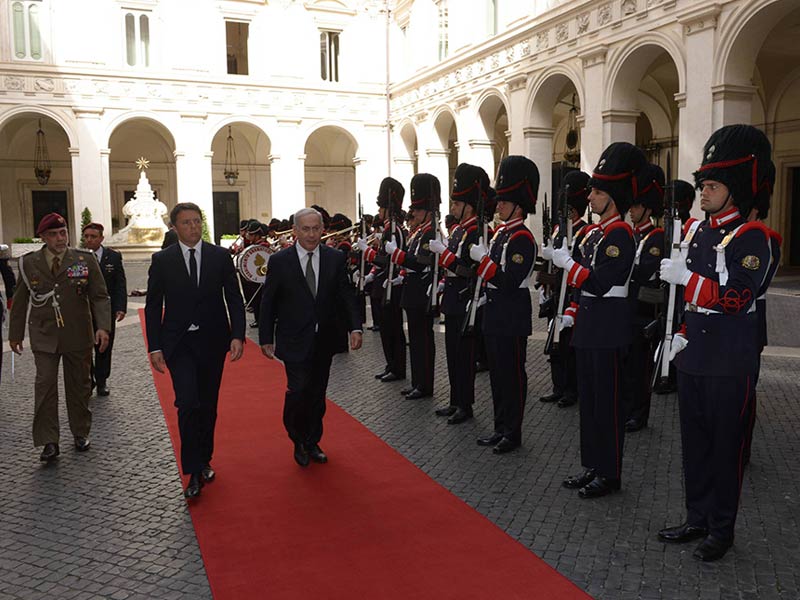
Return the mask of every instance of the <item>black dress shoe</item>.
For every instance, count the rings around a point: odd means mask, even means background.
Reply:
[[[60,453],[59,449],[58,444],[54,443],[46,443],[40,457],[41,462],[49,462],[55,459]]]
[[[590,499],[604,496],[619,490],[621,486],[619,480],[596,476],[593,480],[578,491],[578,497],[585,499]]]
[[[415,389],[405,396],[408,399],[419,399],[431,397],[433,395],[424,392],[418,389]]]
[[[76,450],[80,452],[87,451],[90,447],[91,444],[89,439],[85,437],[77,436],[74,438],[74,442]]]
[[[200,473],[191,474],[189,482],[184,492],[185,498],[189,499],[197,497],[200,495],[203,485]]]
[[[447,417],[452,415],[457,411],[457,407],[450,405],[438,408],[434,411],[436,415],[442,417]]]
[[[380,378],[380,381],[385,382],[391,382],[401,380],[405,378],[404,376],[400,376],[391,372],[389,372]]]
[[[385,376],[390,372],[388,369],[388,368],[383,371],[375,375],[375,379],[381,379]]]
[[[694,557],[705,562],[711,562],[722,558],[733,544],[733,540],[722,540],[709,535],[698,545],[693,554]]]
[[[564,408],[572,406],[576,404],[578,400],[577,396],[571,396],[565,395],[558,401],[557,406],[560,408]]]
[[[487,364],[482,362],[477,362],[475,366],[475,371],[476,373],[485,372],[489,370],[489,368]]]
[[[201,478],[204,483],[209,483],[215,480],[215,472],[210,465],[206,465],[202,470],[200,474]]]
[[[327,463],[328,459],[326,454],[322,450],[318,444],[313,444],[308,447],[308,455],[314,462],[322,464]]]
[[[635,432],[641,430],[647,426],[646,422],[634,418],[632,418],[625,422],[625,432]]]
[[[295,443],[293,456],[298,465],[302,467],[308,466],[310,459],[309,454],[303,444]]]
[[[510,452],[514,450],[520,446],[520,444],[512,441],[512,440],[506,437],[502,437],[502,438],[494,447],[492,451],[495,454],[502,454]]]
[[[481,437],[477,439],[477,444],[480,446],[494,446],[503,439],[504,436],[501,433],[495,432],[490,435]]]
[[[97,388],[97,396],[100,397],[105,397],[109,396],[110,392],[109,389],[105,383],[99,384],[101,383],[98,383]]]
[[[595,478],[595,473],[593,469],[586,469],[580,475],[570,476],[563,480],[562,486],[569,489],[579,489],[590,483]]]
[[[684,543],[705,537],[709,534],[707,528],[698,526],[694,526],[687,523],[684,523],[678,526],[663,529],[658,532],[658,539],[663,542],[672,543]]]
[[[466,410],[460,407],[458,407],[454,413],[447,419],[447,424],[459,424],[468,420],[472,418],[473,414],[471,410]]]
[[[400,392],[401,395],[405,396],[411,393],[417,389],[413,386],[402,389]]]
[[[557,392],[553,392],[553,393],[543,396],[539,398],[540,402],[546,403],[550,403],[559,401],[563,396],[563,394]]]

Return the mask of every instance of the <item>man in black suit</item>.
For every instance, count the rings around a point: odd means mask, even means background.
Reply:
[[[230,350],[231,362],[242,356],[245,331],[244,307],[231,257],[226,249],[202,241],[202,219],[200,208],[192,203],[178,203],[171,211],[170,220],[178,237],[178,243],[154,254],[149,271],[145,312],[147,337],[151,365],[162,374],[168,368],[172,378],[180,432],[182,472],[191,476],[184,496],[191,498],[198,496],[204,483],[212,481],[215,475],[211,465],[219,388],[226,354]]]
[[[97,395],[103,397],[109,395],[107,380],[110,374],[112,350],[115,332],[115,323],[124,319],[127,311],[127,284],[121,253],[108,247],[103,246],[104,234],[104,228],[102,224],[96,223],[90,223],[84,226],[82,233],[85,248],[93,252],[97,259],[106,284],[107,291],[110,299],[112,319],[108,346],[104,352],[99,352],[99,346],[95,346],[94,359],[92,370],[92,380],[97,389]]]
[[[328,461],[319,444],[323,431],[322,421],[325,411],[325,396],[333,354],[347,351],[347,330],[349,330],[349,345],[354,351],[362,345],[361,323],[357,309],[353,290],[348,281],[345,254],[333,248],[320,244],[323,228],[322,215],[315,210],[308,208],[295,213],[293,226],[296,244],[271,256],[262,295],[259,336],[262,352],[270,359],[277,357],[284,362],[287,378],[283,420],[289,436],[294,443],[294,458],[300,466],[306,467],[311,459],[320,464]]]

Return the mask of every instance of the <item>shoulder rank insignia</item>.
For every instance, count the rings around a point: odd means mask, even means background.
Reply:
[[[651,255],[656,257],[661,256],[661,250],[658,246],[654,246],[650,248],[649,253]]]
[[[760,268],[760,260],[757,256],[753,255],[748,255],[742,259],[741,265],[746,269],[755,271]]]
[[[606,248],[605,253],[608,257],[615,258],[619,256],[620,254],[620,250],[617,246],[613,245],[610,245]]]
[[[521,264],[525,261],[522,255],[518,253],[516,253],[512,255],[512,261],[516,264]]]

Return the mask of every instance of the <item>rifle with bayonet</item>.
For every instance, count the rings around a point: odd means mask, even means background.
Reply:
[[[564,316],[564,308],[568,286],[568,270],[562,269],[559,292],[559,296],[554,317],[550,322],[548,330],[548,337],[545,346],[544,354],[549,354],[560,346],[561,340],[562,324]],[[562,195],[559,205],[559,231],[566,243],[571,256],[573,245],[573,226],[568,202],[569,194],[569,185],[567,184],[562,190]],[[558,341],[554,341],[557,334]]]
[[[467,308],[467,314],[462,327],[462,335],[467,336],[474,335],[475,323],[483,280],[476,272],[475,277],[475,282],[472,299],[469,302]],[[485,239],[484,235],[485,211],[485,199],[483,190],[479,181],[475,181],[475,187],[478,198],[476,203],[478,239],[478,244],[482,244]]]
[[[388,305],[391,303],[394,274],[394,264],[391,260],[391,256],[389,256],[388,261],[386,285],[386,289],[384,297],[384,305]],[[389,219],[390,239],[393,241],[397,241],[395,236],[397,227],[395,215],[395,207],[393,199],[393,193],[389,191],[388,217]]]
[[[430,254],[433,261],[431,269],[432,278],[428,293],[428,299],[427,314],[435,316],[439,312],[438,291],[439,267],[438,255],[432,252]],[[431,217],[431,224],[434,234],[434,239],[441,242],[439,205],[434,205]],[[433,185],[431,182],[430,198],[433,204]]]
[[[361,295],[364,296],[366,259],[366,252],[362,251],[360,258],[358,290]],[[357,197],[358,205],[358,214],[360,222],[360,238],[366,240],[367,237],[366,230],[366,226],[363,211],[363,207],[360,194],[359,192]]]

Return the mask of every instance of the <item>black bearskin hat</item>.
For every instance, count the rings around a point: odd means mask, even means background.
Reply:
[[[410,209],[417,209],[429,211],[438,210],[441,203],[441,186],[438,178],[433,175],[426,173],[419,173],[413,176],[410,185]]]
[[[566,196],[567,204],[576,211],[579,215],[583,215],[586,211],[588,203],[588,196],[591,190],[589,185],[590,177],[587,173],[579,170],[574,170],[567,173],[562,180],[562,189]]]
[[[661,167],[654,164],[648,164],[644,171],[644,175],[640,178],[642,187],[640,187],[638,196],[634,199],[633,204],[640,204],[645,208],[651,209],[653,216],[658,216],[664,211],[664,196],[665,176]]]
[[[397,209],[401,209],[405,191],[400,182],[390,177],[386,177],[381,181],[377,198],[378,207],[383,208],[389,208],[390,203]]]
[[[590,182],[590,186],[611,195],[619,214],[625,214],[638,194],[638,190],[642,187],[643,179],[648,162],[643,152],[632,144],[625,142],[616,142],[609,145],[603,152],[593,172]]]
[[[480,167],[461,162],[457,167],[454,175],[453,186],[451,194],[451,199],[455,201],[463,202],[475,208],[481,194],[485,200],[487,191],[490,184],[489,178],[485,171]]]
[[[525,213],[530,214],[535,213],[535,209],[540,179],[538,168],[533,161],[523,156],[514,155],[504,158],[500,164],[496,184],[496,202],[504,201],[514,203],[520,206]]]

